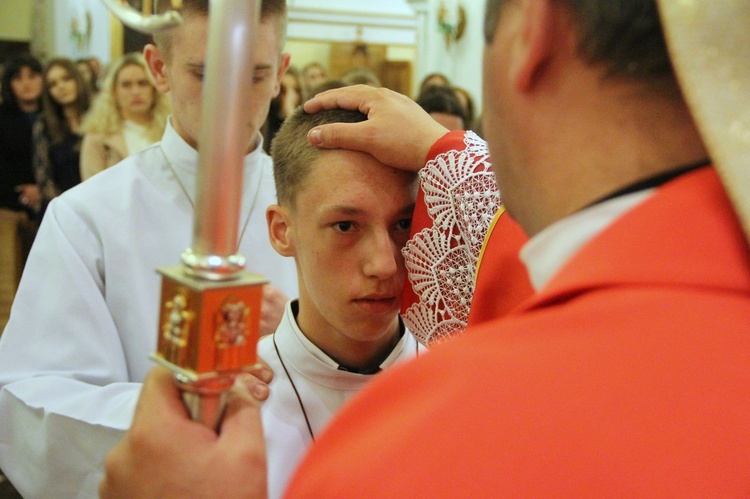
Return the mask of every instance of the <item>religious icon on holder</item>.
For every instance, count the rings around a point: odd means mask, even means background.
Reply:
[[[245,273],[237,279],[229,281],[210,281],[185,275],[181,266],[158,269],[162,276],[162,305],[160,321],[162,333],[159,338],[157,353],[153,357],[160,363],[181,374],[189,381],[199,381],[208,377],[238,372],[254,363],[257,338],[259,331],[262,287],[267,281],[259,275]]]

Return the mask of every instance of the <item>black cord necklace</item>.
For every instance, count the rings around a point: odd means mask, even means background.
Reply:
[[[274,347],[280,362],[285,373],[292,387],[297,399],[303,415],[310,435],[313,442],[315,442],[315,439],[308,416],[300,395],[297,389],[283,360],[278,348],[275,337],[275,331],[272,336]]]

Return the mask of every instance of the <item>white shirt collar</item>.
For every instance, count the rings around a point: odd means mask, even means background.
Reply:
[[[295,341],[287,343],[286,339],[279,338],[279,346],[282,347],[282,340],[284,345],[284,350],[291,348],[286,352],[291,358],[293,364],[301,365],[309,355],[327,367],[317,372],[308,364],[308,374],[317,377],[324,377],[333,372],[338,373],[335,377],[362,377],[366,379],[368,375],[347,372],[338,370],[339,364],[308,339],[298,326],[292,308],[292,303],[298,300],[293,300],[287,303],[282,321],[287,323],[287,330],[291,331]],[[396,362],[404,355],[408,348],[416,348],[416,342],[410,333],[406,330],[387,358],[380,365],[380,369],[386,369]],[[296,343],[297,347],[290,346]]]
[[[530,239],[521,250],[520,256],[527,269],[533,288],[539,292],[550,280],[569,260],[580,249],[625,213],[646,200],[654,193],[655,189],[647,189],[595,204],[560,220],[549,226]]]
[[[179,135],[171,124],[171,117],[167,121],[165,131],[161,140],[161,146],[168,160],[175,169],[195,175],[197,172],[199,155],[197,150],[191,146]],[[259,132],[257,135],[257,144],[254,150],[244,157],[245,172],[246,177],[249,173],[248,169],[257,164],[265,153],[263,150],[263,137]]]

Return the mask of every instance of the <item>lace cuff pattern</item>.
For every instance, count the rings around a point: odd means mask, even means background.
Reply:
[[[418,300],[405,311],[403,318],[410,330],[425,344],[443,340],[465,328],[473,295],[476,266],[487,231],[500,205],[501,200],[494,175],[490,170],[489,155],[486,143],[473,132],[464,134],[464,148],[439,154],[420,171],[421,183],[426,206],[432,225],[423,229],[412,237],[403,250],[409,278]]]

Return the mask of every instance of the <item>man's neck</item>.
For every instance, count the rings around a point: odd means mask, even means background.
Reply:
[[[521,224],[528,235],[532,236],[557,221],[624,187],[675,168],[703,160],[708,154],[687,107],[679,98],[655,95],[643,96],[631,85],[600,83],[597,88],[581,93],[573,93],[569,99],[557,100],[565,105],[554,115],[564,117],[556,123],[548,122],[542,124],[536,137],[555,137],[551,140],[536,140],[528,160],[529,166],[524,170],[529,179],[523,182],[527,192],[522,193],[518,206],[513,206],[513,193],[504,193],[509,211]]]
[[[194,138],[185,132],[185,130],[180,127],[175,125],[175,124],[170,117],[170,121],[174,129],[181,138],[191,147],[197,151],[199,151],[198,143],[196,138]],[[256,132],[254,138],[250,140],[249,144],[245,152],[245,156],[255,151],[259,147],[260,143],[260,135]]]
[[[380,366],[390,355],[402,337],[405,331],[400,320],[396,334],[393,334],[390,343],[376,355],[369,356],[365,361],[361,361],[354,364],[350,364],[335,357],[327,353],[326,354],[339,364],[339,370],[361,374],[375,374],[381,370]]]

